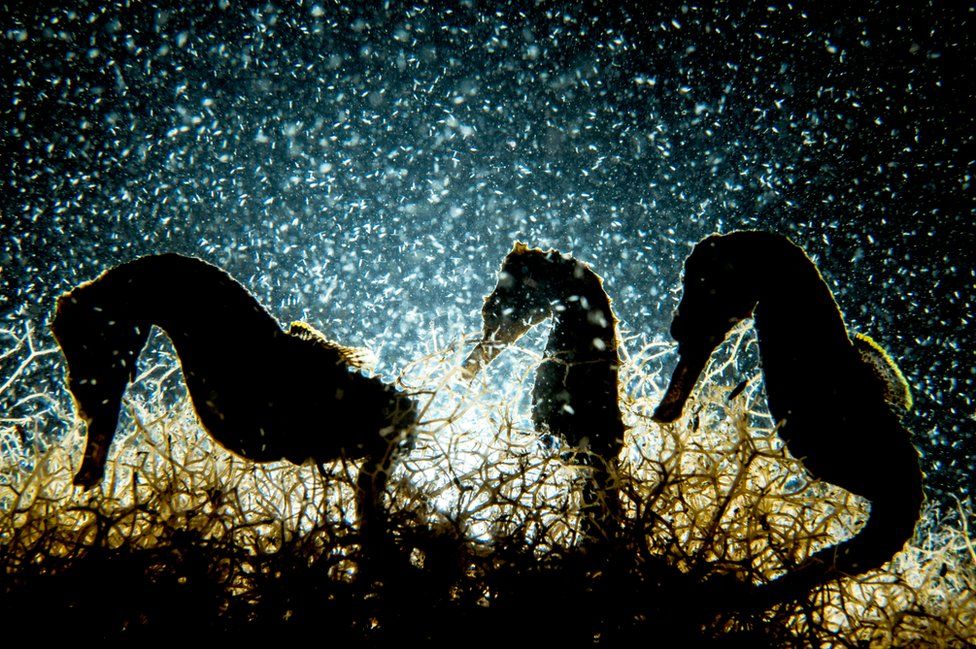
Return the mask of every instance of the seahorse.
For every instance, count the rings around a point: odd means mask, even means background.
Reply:
[[[788,238],[773,233],[746,231],[710,236],[698,243],[684,265],[683,295],[672,320],[671,335],[678,343],[679,362],[653,418],[662,423],[676,420],[714,349],[739,320],[754,318],[770,413],[787,448],[813,475],[870,501],[870,517],[857,535],[839,544],[819,551],[793,571],[769,583],[768,594],[797,595],[822,582],[846,574],[855,575],[879,567],[891,559],[913,535],[923,501],[922,475],[918,454],[893,407],[909,408],[912,400],[903,377],[888,355],[864,335],[851,340],[836,301],[813,261]]]
[[[79,415],[87,426],[87,441],[82,464],[73,482],[88,489],[102,481],[109,449],[115,434],[124,390],[135,375],[137,360],[154,325],[165,332],[175,348],[194,409],[203,428],[224,448],[257,463],[285,459],[299,465],[309,459],[321,464],[342,457],[364,460],[358,477],[360,525],[378,516],[380,501],[394,454],[411,445],[417,410],[410,399],[393,387],[357,372],[362,362],[358,351],[333,342],[309,325],[296,321],[286,332],[244,287],[224,271],[202,260],[171,253],[143,257],[113,268],[59,297],[51,328],[67,362],[67,383]]]
[[[624,429],[618,403],[618,346],[615,316],[601,278],[586,264],[554,250],[542,251],[518,242],[501,264],[496,287],[483,304],[483,337],[464,362],[463,372],[470,380],[508,345],[514,342],[534,326],[551,317],[553,322],[543,358],[536,371],[532,397],[532,417],[538,433],[560,437],[572,447],[584,447],[589,452],[579,455],[580,462],[593,470],[593,478],[583,490],[584,507],[589,511],[584,517],[583,533],[587,536],[607,534],[606,524],[618,511],[616,491],[613,487],[616,461],[623,445]]]

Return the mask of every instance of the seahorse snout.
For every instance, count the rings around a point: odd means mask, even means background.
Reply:
[[[707,357],[702,359],[693,359],[686,355],[682,355],[675,369],[662,401],[655,410],[652,419],[659,423],[671,423],[680,417],[684,406],[690,395],[707,361]]]

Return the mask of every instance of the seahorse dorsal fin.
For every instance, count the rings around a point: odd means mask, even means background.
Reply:
[[[899,367],[883,347],[882,347],[869,336],[861,333],[855,333],[852,342],[863,361],[869,365],[877,377],[881,380],[885,387],[885,399],[890,405],[903,412],[909,412],[913,406],[913,398],[910,387]]]
[[[329,339],[321,332],[309,324],[301,321],[293,321],[287,334],[306,340],[313,341],[337,354],[339,360],[354,368],[362,370],[372,369],[375,363],[375,356],[369,349],[346,346],[341,345]]]

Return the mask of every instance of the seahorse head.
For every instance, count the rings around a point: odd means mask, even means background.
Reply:
[[[464,375],[469,379],[493,359],[506,346],[516,341],[530,329],[552,315],[552,304],[556,294],[555,290],[558,285],[557,274],[564,275],[562,265],[574,262],[553,250],[545,251],[516,242],[514,248],[506,257],[499,271],[497,284],[494,290],[486,297],[482,311],[483,321],[483,338],[464,363]]]
[[[682,298],[672,319],[671,334],[678,344],[679,361],[664,398],[655,412],[655,420],[668,423],[680,416],[683,406],[714,349],[722,342],[729,331],[740,321],[751,316],[758,299],[758,278],[754,270],[760,261],[755,258],[762,248],[765,233],[751,232],[739,232],[727,235],[713,235],[698,243],[685,263]]]

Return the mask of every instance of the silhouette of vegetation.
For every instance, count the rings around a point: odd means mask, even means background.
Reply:
[[[628,337],[621,336],[620,409],[627,429],[615,476],[621,503],[611,552],[589,552],[579,533],[589,466],[573,464],[540,442],[523,402],[542,357],[519,345],[469,383],[460,378],[465,344],[434,351],[405,368],[396,383],[416,400],[418,417],[415,447],[393,464],[387,491],[390,541],[404,561],[384,562],[365,575],[356,511],[357,463],[339,458],[318,469],[313,463],[251,462],[224,450],[200,427],[173,357],[148,354],[124,400],[119,432],[109,453],[104,480],[88,491],[71,485],[83,454],[83,428],[63,395],[47,395],[45,412],[0,420],[3,465],[0,469],[0,616],[8,629],[23,628],[52,639],[168,640],[318,638],[337,645],[389,646],[411,640],[490,645],[503,642],[619,646],[626,642],[711,642],[726,646],[912,645],[967,646],[976,640],[976,557],[969,528],[973,511],[966,502],[954,513],[927,508],[913,540],[885,566],[819,585],[802,597],[757,611],[741,605],[742,586],[765,584],[853,534],[866,518],[866,501],[811,477],[784,447],[767,412],[754,332],[744,323],[713,354],[681,417],[666,426],[650,418],[662,396],[661,363],[672,347],[653,343],[630,351]],[[11,408],[37,394],[17,390],[24,370],[39,354],[26,331],[7,331],[0,397]],[[45,442],[41,433],[56,420],[72,427],[62,442]],[[501,389],[494,383],[495,372],[506,377]],[[727,399],[744,377],[746,386]]]

